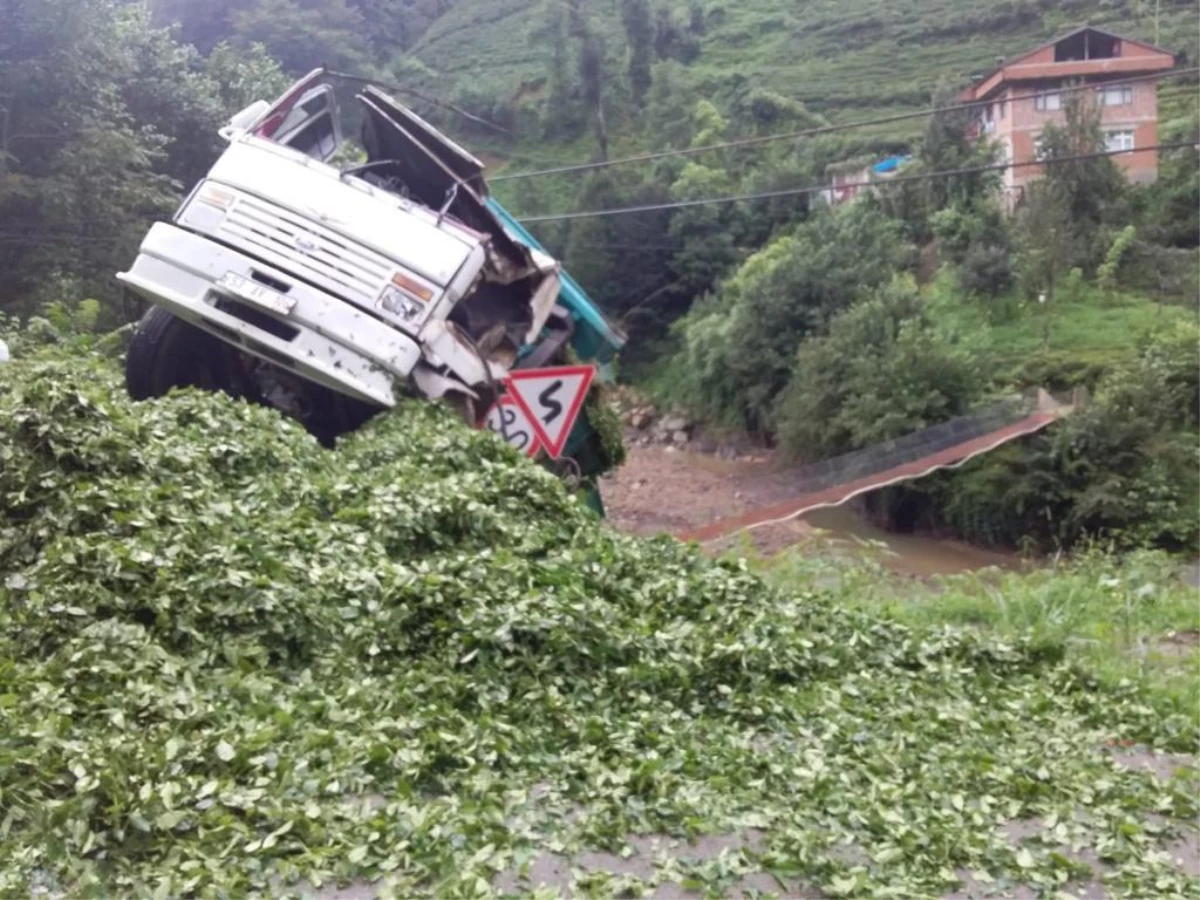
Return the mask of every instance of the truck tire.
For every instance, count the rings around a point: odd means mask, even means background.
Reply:
[[[301,423],[323,446],[332,447],[341,435],[359,428],[380,411],[377,407],[341,394],[320,385],[296,379],[292,383],[303,398],[304,413],[281,408],[263,396],[256,372],[271,365],[241,355],[239,351],[160,307],[152,306],[141,319],[129,346],[126,359],[126,388],[132,399],[139,401],[163,396],[175,387],[194,387],[202,390],[221,391],[231,396],[274,408]]]
[[[130,396],[137,401],[163,396],[175,387],[195,387],[207,390],[222,390],[238,396],[233,377],[231,350],[215,338],[158,306],[151,306],[141,319],[128,347],[125,367],[126,387]]]

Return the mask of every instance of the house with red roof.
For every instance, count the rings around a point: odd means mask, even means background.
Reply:
[[[979,78],[959,96],[963,102],[978,102],[978,133],[1001,144],[1002,160],[1029,164],[1004,171],[1005,187],[1018,195],[1024,186],[1041,175],[1042,167],[1038,166],[1040,134],[1049,122],[1062,123],[1069,93],[1060,92],[1065,87],[1086,86],[1082,95],[1099,105],[1106,150],[1122,152],[1113,158],[1131,181],[1146,183],[1157,178],[1158,154],[1153,148],[1157,143],[1157,80],[1144,77],[1169,70],[1175,66],[1175,55],[1161,47],[1086,25],[1008,61],[1000,59],[997,69]]]

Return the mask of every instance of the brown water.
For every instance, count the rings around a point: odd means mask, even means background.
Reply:
[[[606,484],[604,490],[611,522],[626,531],[647,534],[676,534],[737,514],[767,506],[797,491],[783,472],[773,467],[769,457],[726,459],[706,453],[669,450],[654,446],[633,445],[625,464]],[[850,505],[813,511],[799,521],[776,529],[758,550],[768,555],[805,540],[801,523],[824,532],[838,553],[876,556],[896,573],[924,578],[970,572],[989,567],[1020,569],[1024,563],[1018,555],[985,549],[960,541],[923,534],[893,534],[871,524]],[[865,541],[883,545],[884,553],[863,546]]]
[[[900,574],[922,577],[963,573],[993,566],[1016,571],[1028,565],[1017,554],[990,550],[959,541],[918,534],[901,534],[888,532],[872,524],[853,509],[844,506],[813,511],[802,518],[811,526],[822,530],[834,541],[835,546],[848,552],[860,552],[861,542],[867,541],[876,542],[886,547],[881,562]]]

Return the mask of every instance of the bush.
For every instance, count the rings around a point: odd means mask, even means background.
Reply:
[[[709,418],[763,433],[771,433],[775,400],[791,378],[797,346],[808,335],[822,331],[830,319],[848,307],[861,292],[882,284],[901,268],[914,262],[914,249],[901,239],[899,226],[868,203],[854,203],[836,212],[824,211],[755,254],[707,300],[678,325],[685,380],[680,401]]]
[[[827,335],[808,338],[799,348],[792,377],[780,400],[777,415],[779,443],[789,455],[812,461],[885,441],[966,413],[982,393],[985,382],[977,343],[960,340],[942,330],[910,279],[904,279],[880,289],[832,321]]]
[[[1091,403],[1048,431],[994,453],[947,480],[938,504],[944,521],[969,539],[1013,545],[1027,539],[1042,549],[1070,547],[1090,536],[1102,536],[1124,547],[1156,546],[1176,550],[1194,550],[1200,535],[1200,437],[1197,433],[1197,413],[1200,408],[1200,332],[1193,323],[1178,322],[1147,337],[1134,360],[1110,370],[1099,382]]]
[[[960,286],[969,294],[994,298],[1006,293],[1014,286],[1012,238],[1008,224],[1001,212],[994,204],[989,204],[980,209],[966,209],[951,207],[936,212],[931,218],[931,228],[936,239],[939,256],[958,266]]]

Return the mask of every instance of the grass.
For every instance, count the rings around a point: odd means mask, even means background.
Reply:
[[[1037,386],[1060,390],[1074,384],[1091,384],[1106,370],[1135,356],[1141,338],[1156,328],[1179,320],[1195,321],[1195,310],[1159,303],[1144,296],[1127,293],[1106,294],[1085,283],[1071,291],[1061,290],[1056,300],[1043,306],[1014,295],[991,300],[963,300],[947,276],[941,275],[930,288],[941,320],[961,333],[973,335],[985,334],[989,357],[998,374],[998,381],[1022,387]]]
[[[1200,726],[1200,607],[1196,590],[1179,577],[1179,561],[1161,553],[1141,552],[1118,558],[1093,549],[1071,558],[1054,558],[1027,572],[989,570],[922,581],[896,578],[880,562],[881,546],[864,545],[864,553],[850,559],[811,552],[789,554],[769,563],[760,562],[771,580],[786,587],[819,579],[832,586],[846,606],[882,615],[926,631],[946,626],[966,628],[986,636],[1064,643],[1070,658],[1098,674],[1107,684],[1135,683]]]

